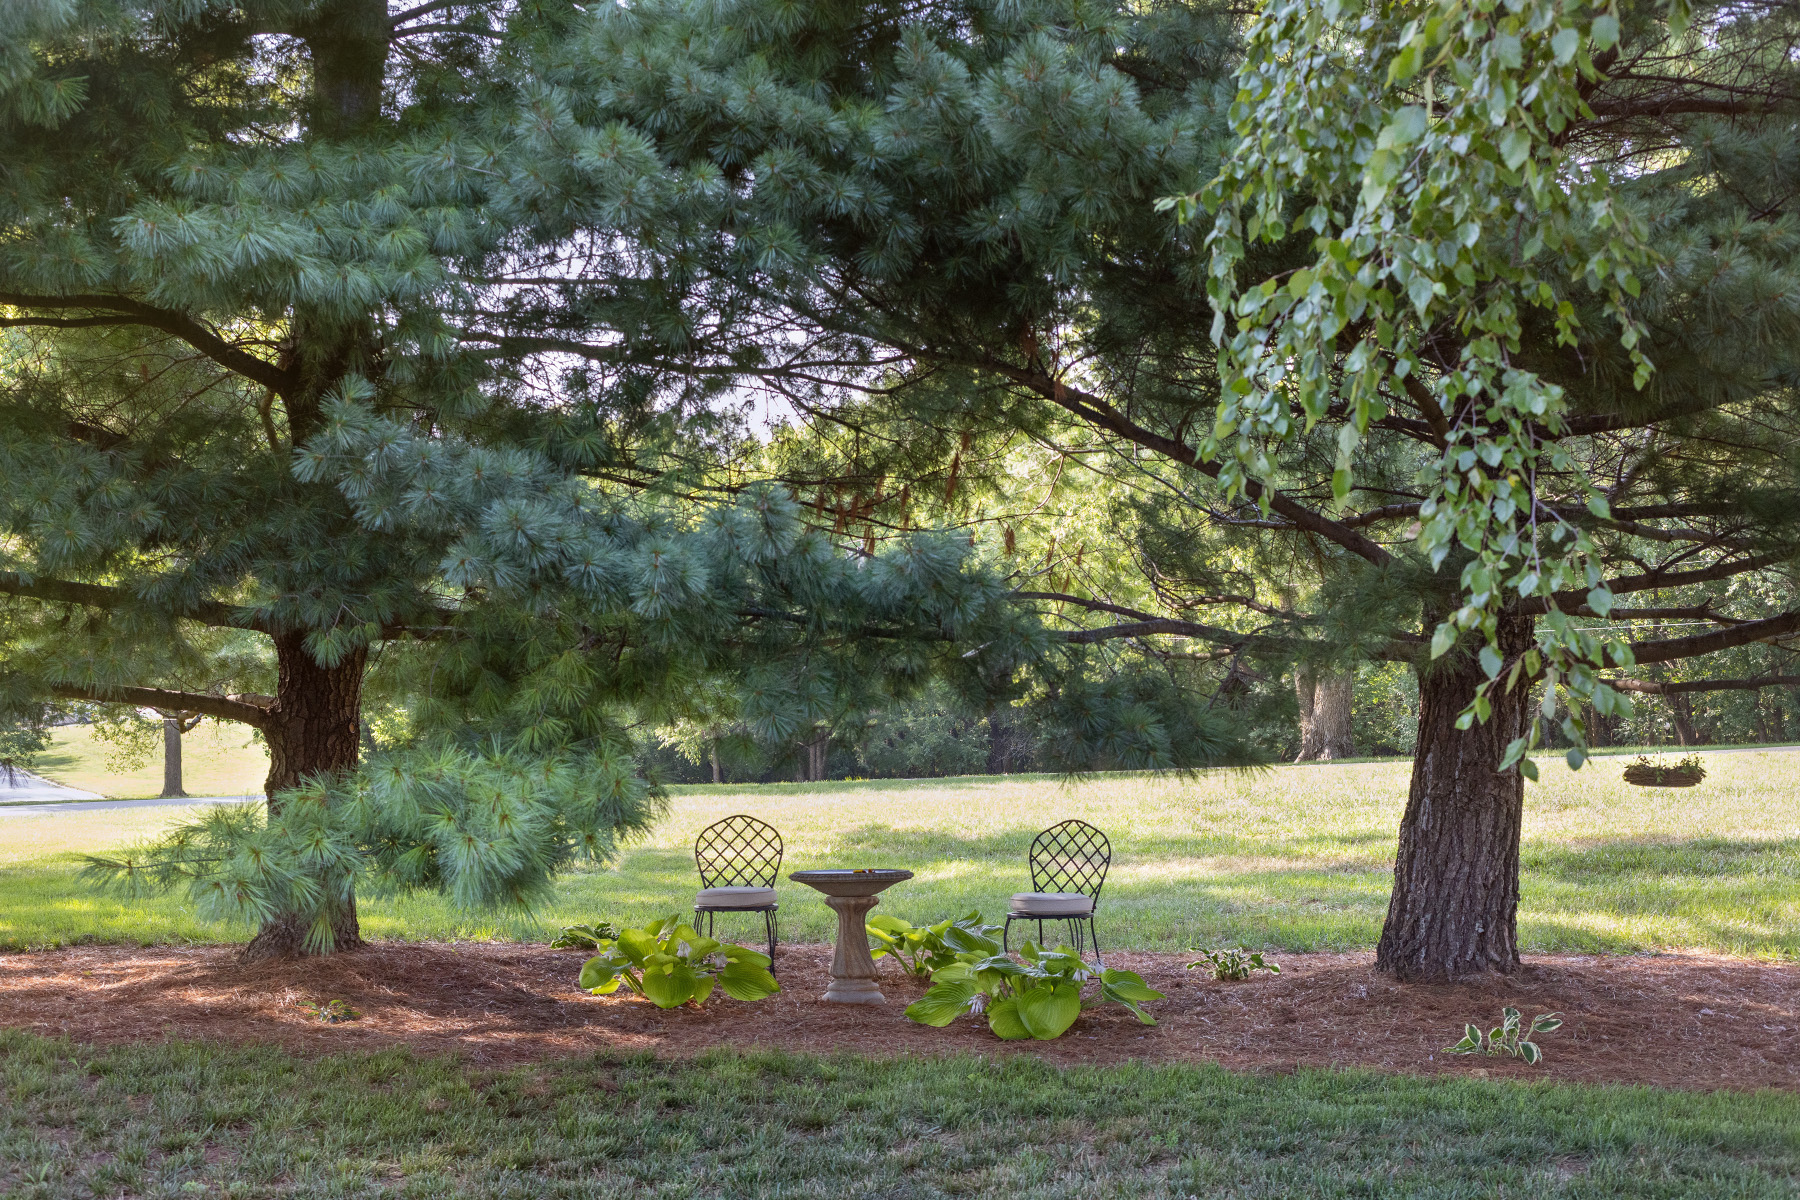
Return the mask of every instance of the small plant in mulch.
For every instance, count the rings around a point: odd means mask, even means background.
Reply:
[[[1147,986],[1138,974],[1087,963],[1068,945],[1049,951],[1027,940],[1020,950],[1020,962],[1003,955],[962,952],[953,963],[932,972],[933,985],[922,998],[907,1007],[904,1014],[913,1022],[942,1028],[966,1013],[985,1013],[991,1030],[1002,1039],[1053,1039],[1062,1035],[1084,1011],[1107,1001],[1125,1006],[1146,1026],[1156,1022],[1140,1005],[1166,997]],[[1084,986],[1096,983],[1098,988],[1084,997]]]
[[[623,987],[665,1009],[687,1004],[700,1008],[716,987],[738,1001],[758,1001],[781,991],[770,970],[771,958],[746,948],[702,936],[676,914],[638,929],[621,929],[615,937],[596,937],[598,953],[583,964],[578,986],[594,995],[608,995]],[[591,931],[611,926],[579,927]]]
[[[577,925],[563,927],[558,937],[549,944],[556,949],[579,949],[592,951],[601,949],[603,945],[610,944],[618,938],[619,932],[608,921],[589,925]]]
[[[1706,777],[1706,771],[1701,765],[1699,757],[1696,753],[1673,763],[1663,759],[1654,760],[1641,755],[1623,771],[1623,780],[1636,786],[1655,787],[1690,787],[1698,784]]]
[[[340,998],[327,1001],[298,1001],[295,1006],[299,1011],[324,1023],[334,1024],[346,1022],[357,1019],[361,1014]]]
[[[979,911],[972,911],[960,919],[946,919],[928,927],[915,927],[903,919],[885,915],[876,916],[866,924],[866,933],[878,944],[871,956],[876,959],[892,955],[908,973],[918,978],[929,978],[933,972],[955,962],[959,953],[969,952],[990,955],[1001,953],[1002,945],[990,935],[1001,930],[1001,926],[984,924]]]
[[[1281,969],[1278,965],[1265,961],[1260,952],[1252,952],[1245,946],[1215,950],[1197,950],[1190,948],[1190,952],[1201,956],[1185,964],[1188,970],[1209,969],[1214,979],[1221,981],[1242,981],[1251,978],[1254,972],[1263,971],[1278,975]]]
[[[1444,1049],[1449,1053],[1517,1057],[1529,1065],[1535,1065],[1542,1060],[1542,1049],[1528,1037],[1553,1031],[1562,1025],[1561,1013],[1545,1013],[1534,1017],[1527,1028],[1523,1025],[1520,1010],[1509,1006],[1503,1009],[1502,1024],[1484,1035],[1474,1024],[1465,1024],[1465,1035],[1461,1041]]]

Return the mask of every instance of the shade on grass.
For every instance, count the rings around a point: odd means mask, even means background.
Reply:
[[[975,908],[998,914],[1009,892],[1026,889],[1025,855],[1034,832],[1066,816],[1081,816],[1108,831],[1116,852],[1102,907],[1103,944],[1158,951],[1234,942],[1292,950],[1370,948],[1385,913],[1395,834],[1408,783],[1405,763],[1289,767],[1187,779],[1109,774],[1070,786],[1050,777],[1022,777],[679,789],[667,820],[611,869],[571,872],[539,919],[456,911],[434,895],[363,899],[364,932],[380,937],[543,939],[561,924],[604,918],[637,923],[690,905],[695,885],[690,842],[702,826],[729,813],[747,811],[778,825],[788,842],[786,871],[821,866],[904,866],[917,878],[884,894],[880,910],[919,922]],[[1669,947],[1800,958],[1800,753],[1736,752],[1709,756],[1707,783],[1681,791],[1633,788],[1603,759],[1574,774],[1554,759],[1542,763],[1544,782],[1527,788],[1521,933],[1527,951],[1627,951]],[[72,852],[108,849],[158,827],[174,810],[0,818],[0,945],[17,947],[87,940],[146,942],[223,939],[244,933],[198,919],[181,896],[135,901],[95,896],[76,880]],[[828,941],[834,920],[816,894],[781,881],[783,938]]]
[[[603,1058],[494,1072],[392,1052],[297,1060],[276,1050],[171,1043],[87,1050],[13,1031],[0,1033],[0,1192],[24,1200],[72,1200],[111,1195],[317,1198],[366,1196],[763,1198],[1138,1197],[1790,1197],[1800,1180],[1800,1097],[1772,1094],[1673,1095],[1642,1089],[1506,1084],[1313,1071],[1257,1076],[1186,1066],[1057,1069],[1029,1059],[884,1060],[714,1053],[690,1062]]]

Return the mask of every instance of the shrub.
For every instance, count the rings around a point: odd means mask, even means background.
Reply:
[[[610,923],[602,922],[594,925],[576,925],[563,928],[557,938],[550,944],[552,948],[600,950],[617,939],[619,933]]]
[[[597,938],[601,953],[583,963],[578,985],[592,994],[603,995],[616,991],[622,985],[665,1009],[691,1002],[698,1008],[717,987],[740,1001],[757,1001],[777,993],[781,989],[769,970],[770,957],[738,946],[703,937],[677,915],[673,915],[639,929],[622,929],[615,938]]]
[[[1187,969],[1209,968],[1215,980],[1228,981],[1240,981],[1249,979],[1255,971],[1265,971],[1275,974],[1280,974],[1280,967],[1272,963],[1266,963],[1259,952],[1250,952],[1247,946],[1211,951],[1195,950],[1201,957],[1186,964]]]
[[[956,961],[957,953],[974,953],[990,956],[1001,952],[1001,943],[990,937],[1002,927],[983,924],[979,911],[972,911],[961,919],[946,919],[928,927],[915,927],[903,919],[885,915],[876,916],[866,924],[867,933],[879,944],[872,954],[875,959],[891,955],[912,975],[924,978]]]
[[[909,1020],[936,1027],[945,1027],[965,1012],[986,1012],[990,1029],[1002,1039],[1054,1039],[1066,1031],[1083,1011],[1110,1000],[1128,1007],[1144,1025],[1156,1023],[1139,1005],[1164,998],[1133,972],[1104,969],[1084,962],[1070,946],[1046,951],[1028,940],[1020,951],[1021,963],[1003,955],[958,954],[956,961],[933,972],[933,988],[905,1010]],[[1098,994],[1082,995],[1085,984],[1098,983]]]

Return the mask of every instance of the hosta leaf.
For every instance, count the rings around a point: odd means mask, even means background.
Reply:
[[[945,1027],[968,1009],[970,1001],[977,995],[978,989],[973,981],[966,978],[935,983],[924,995],[905,1009],[905,1015],[912,1021],[934,1027]]]
[[[644,994],[660,1008],[669,1009],[684,1003],[695,995],[697,980],[693,970],[684,962],[676,961],[669,963],[660,963],[645,970],[642,981]]]
[[[583,964],[577,985],[585,990],[598,994],[610,994],[620,986],[619,970],[608,957],[594,957]]]
[[[1541,1058],[1540,1048],[1534,1043],[1528,1040],[1523,1040],[1518,1043],[1518,1056],[1529,1065],[1535,1065]]]
[[[1018,999],[1010,996],[993,1002],[988,1009],[990,1030],[1003,1039],[1010,1040],[1019,1040],[1033,1036],[1021,1019],[1018,1010]]]
[[[748,962],[732,961],[716,976],[718,985],[726,994],[739,1001],[757,1001],[778,993],[780,989],[779,984],[765,966]]]
[[[1072,981],[1043,982],[1022,992],[1017,998],[1017,1015],[1032,1037],[1042,1040],[1054,1039],[1067,1030],[1081,1014],[1080,985]]]
[[[1129,971],[1108,969],[1102,972],[1101,980],[1109,995],[1140,1003],[1164,999],[1166,995],[1149,987],[1138,974]]]

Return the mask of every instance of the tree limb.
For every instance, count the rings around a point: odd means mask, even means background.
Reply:
[[[198,713],[263,729],[269,718],[269,710],[241,699],[147,687],[102,687],[97,685],[53,684],[48,689],[50,694],[59,698],[105,703],[123,703],[145,708]]]
[[[1630,644],[1635,660],[1639,664],[1671,661],[1694,657],[1782,636],[1800,630],[1800,610],[1793,610],[1768,619],[1747,622],[1725,629],[1688,637],[1656,640]]]
[[[1653,571],[1608,581],[1608,587],[1615,595],[1716,581],[1784,562],[1783,556],[1764,555],[1740,560],[1717,563],[1709,567],[1686,571]],[[1514,611],[1521,614],[1540,615],[1548,611],[1553,602],[1560,611],[1575,612],[1587,604],[1586,591],[1557,592],[1550,597],[1522,600]]]
[[[1771,686],[1800,686],[1800,675],[1773,675],[1755,678],[1749,678],[1664,682],[1623,679],[1611,679],[1604,681],[1617,690],[1642,694],[1659,695],[1728,690],[1754,690]]]
[[[0,292],[0,304],[21,309],[69,310],[76,309],[97,310],[112,320],[82,318],[86,324],[144,325],[172,335],[228,369],[285,396],[294,384],[293,375],[275,365],[235,346],[200,321],[184,313],[158,308],[125,296],[109,295],[76,295],[58,296]],[[9,318],[10,325],[66,322],[68,318],[24,318]]]
[[[53,603],[67,603],[110,610],[135,605],[155,606],[125,589],[63,580],[26,577],[14,572],[0,572],[0,592]],[[238,628],[269,632],[263,623],[231,606],[217,601],[204,600],[172,610],[174,616],[217,627]]]

